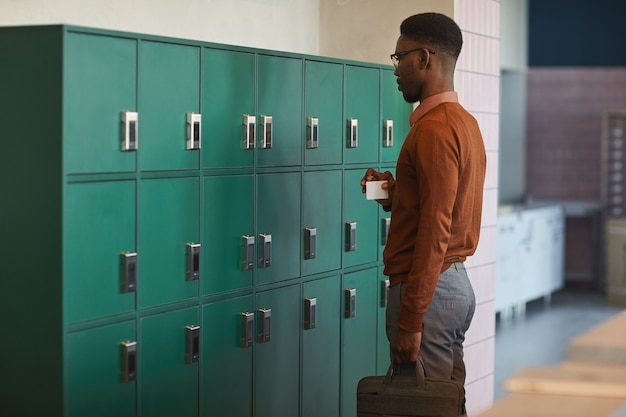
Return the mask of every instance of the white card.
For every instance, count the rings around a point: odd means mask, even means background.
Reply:
[[[388,199],[388,190],[381,188],[382,184],[387,183],[386,179],[385,181],[366,181],[366,196],[367,200]]]

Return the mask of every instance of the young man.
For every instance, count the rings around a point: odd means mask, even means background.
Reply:
[[[465,380],[465,366],[463,360],[463,343],[475,309],[474,293],[463,264],[464,260],[475,252],[479,238],[486,159],[483,140],[476,120],[459,104],[453,81],[456,62],[462,47],[461,31],[454,21],[441,14],[425,13],[409,17],[401,25],[395,52],[391,56],[399,89],[407,102],[419,104],[410,116],[410,129],[397,160],[395,180],[390,172],[381,173],[369,168],[361,182],[362,188],[369,180],[387,180],[388,199],[378,201],[385,211],[391,211],[392,219],[384,255],[384,273],[391,279],[387,311],[387,331],[392,359],[401,373],[415,372],[415,364],[419,355],[428,376],[456,380],[463,384]]]

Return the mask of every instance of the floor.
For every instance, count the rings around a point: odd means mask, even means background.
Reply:
[[[503,388],[504,381],[522,368],[528,366],[556,366],[567,359],[567,347],[570,340],[622,311],[623,308],[608,305],[601,294],[580,290],[565,290],[553,294],[549,303],[542,299],[527,303],[525,315],[505,320],[496,320],[495,355],[494,397],[496,401],[509,393]]]

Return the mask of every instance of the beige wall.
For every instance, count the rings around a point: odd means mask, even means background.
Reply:
[[[405,18],[414,14],[425,12],[438,12],[453,17],[454,13],[454,0],[344,0],[320,0],[320,54],[326,56],[385,64],[390,64],[389,55],[394,52],[400,24]]]

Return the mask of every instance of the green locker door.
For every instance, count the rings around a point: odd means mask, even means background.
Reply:
[[[201,372],[201,416],[206,417],[218,416],[223,417],[252,417],[252,374],[253,366],[252,357],[256,334],[254,325],[250,335],[244,335],[243,313],[253,313],[253,300],[251,295],[207,304],[202,307]],[[252,338],[252,344],[244,346],[244,340],[248,336]]]
[[[65,37],[64,88],[63,126],[65,135],[64,148],[64,173],[86,173],[131,172],[136,170],[136,152],[121,152],[121,111],[133,111],[137,109],[136,96],[137,62],[136,53],[137,43],[134,39],[115,38],[69,32]]]
[[[200,47],[142,41],[139,50],[139,127],[140,131],[139,148],[139,166],[141,170],[170,170],[197,169],[199,165],[199,150],[187,150],[187,112],[199,112],[200,99],[199,95],[200,83]]]
[[[381,162],[396,162],[399,151],[410,127],[409,122],[409,118],[412,110],[412,106],[406,102],[397,87],[396,78],[392,70],[381,70],[382,83],[381,99],[382,105],[382,120],[383,125],[382,129],[381,152]],[[386,124],[389,119],[392,123],[392,127],[390,136],[393,140],[385,142],[385,133]]]
[[[342,193],[341,189],[342,177],[342,171],[325,171],[305,172],[303,184],[303,250],[302,272],[304,276],[326,271],[335,270],[341,268],[341,223]],[[314,247],[314,257],[307,249],[307,245]]]
[[[121,342],[136,341],[135,320],[69,334],[65,351],[66,383],[66,417],[82,417],[86,416],[101,417],[134,417],[136,413],[136,380],[123,381],[121,376],[124,368],[122,363]]]
[[[258,185],[257,198],[258,213],[257,218],[258,223],[256,241],[257,252],[256,275],[256,284],[262,284],[300,277],[300,260],[302,256],[300,224],[301,202],[301,176],[300,172],[290,173],[264,174],[257,176]],[[271,266],[263,261],[264,253],[271,255]],[[270,235],[271,246],[264,242],[263,234]]]
[[[340,350],[341,320],[339,314],[341,307],[341,286],[340,275],[303,283],[303,297],[304,307],[302,347],[302,417],[317,417],[340,416]],[[313,302],[315,307],[314,324],[306,319],[307,312]]]
[[[343,346],[342,359],[342,406],[343,412],[342,417],[356,416],[356,390],[358,382],[362,377],[376,374],[377,368],[377,353],[376,349],[378,334],[377,325],[378,301],[377,297],[378,269],[374,268],[344,275],[344,295],[342,311],[344,315],[342,341]],[[351,289],[355,291],[355,311],[353,317],[348,318],[348,304],[346,299],[345,292]]]
[[[355,170],[346,170],[344,176],[345,180],[344,189],[344,215],[343,213],[344,224],[342,228],[344,246],[343,249],[343,266],[353,266],[368,262],[376,261],[378,253],[378,230],[380,225],[378,215],[378,205],[375,201],[367,200],[365,196],[361,191],[360,181],[365,173],[365,169],[357,169]],[[348,229],[348,223],[356,224],[356,239],[351,239],[351,234]],[[350,244],[355,242],[355,246]]]
[[[303,130],[302,102],[303,70],[303,61],[299,59],[259,55],[257,65],[257,162],[259,166],[293,166],[300,165],[302,160]],[[262,120],[263,115],[272,117],[271,136],[271,147],[263,149],[262,139],[263,133]]]
[[[202,163],[203,168],[228,167],[252,167],[254,160],[254,149],[243,149],[243,114],[254,115],[255,83],[254,79],[255,63],[255,56],[251,53],[238,52],[204,48],[202,62],[202,107],[203,117],[202,136],[203,140]]]
[[[299,416],[300,347],[299,343],[300,339],[301,317],[300,285],[298,284],[263,292],[257,294],[255,317],[258,336],[255,349],[255,417],[294,416]],[[268,327],[269,333],[263,334],[263,322],[267,323],[262,316],[261,309],[271,309],[271,319]]]
[[[204,177],[203,181],[204,187],[204,195],[202,219],[202,258],[201,283],[203,295],[219,293],[252,286],[253,268],[249,269],[243,265],[244,261],[243,236],[254,236],[254,177],[250,175]],[[256,259],[252,259],[252,263],[256,263]]]
[[[377,163],[379,158],[379,139],[381,135],[381,129],[379,119],[379,70],[375,68],[370,68],[347,65],[345,69],[346,90],[344,115],[346,119],[344,123],[346,131],[346,141],[344,153],[344,163]],[[358,136],[356,145],[351,139],[349,132],[348,119],[356,119],[358,123]]]
[[[144,308],[197,297],[199,289],[199,280],[188,273],[188,244],[199,243],[199,178],[171,178],[163,179],[142,180],[139,184],[138,217],[138,234],[139,244],[138,267],[139,278],[138,287],[140,308]]]
[[[121,181],[117,182],[75,183],[66,185],[63,216],[64,230],[63,240],[64,244],[63,260],[64,276],[65,324],[135,311],[135,291],[125,292],[120,271],[120,253],[125,252],[132,252],[136,251],[135,232],[136,205],[135,200],[135,181]]]
[[[305,120],[305,165],[340,164],[342,160],[344,125],[342,113],[343,93],[343,65],[313,61],[305,61],[305,117],[317,118],[318,125],[317,138],[317,143],[311,140],[315,138],[315,134],[311,135],[310,120]]]
[[[190,361],[189,356],[190,351],[193,347],[193,342],[188,341],[188,331],[187,326],[195,326],[199,325],[198,307],[163,313],[141,319],[140,330],[141,337],[138,343],[139,371],[139,402],[140,416],[149,417],[197,417],[199,412],[199,363]]]

